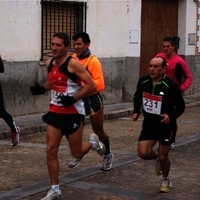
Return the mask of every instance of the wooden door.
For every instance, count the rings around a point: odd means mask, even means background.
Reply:
[[[178,0],[142,0],[142,6],[141,29],[141,43],[140,66],[140,76],[144,76],[144,75],[148,74],[148,68],[150,59],[152,58],[158,53],[162,51],[162,41],[165,37],[169,36],[172,37],[177,36],[178,30]]]

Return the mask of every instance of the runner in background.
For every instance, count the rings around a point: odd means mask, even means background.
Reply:
[[[0,85],[0,117],[3,118],[3,119],[7,124],[10,128],[11,130],[11,146],[15,146],[19,143],[20,139],[20,128],[17,126],[16,125],[14,121],[13,120],[12,116],[5,110],[3,94],[2,89],[1,82]],[[1,55],[0,58],[0,73],[4,73],[4,66],[3,62],[1,58]]]
[[[182,93],[187,90],[190,86],[192,82],[192,75],[189,68],[187,64],[180,56],[175,53],[175,43],[172,37],[167,37],[163,39],[163,52],[156,55],[156,57],[162,57],[166,60],[168,64],[166,70],[166,74],[176,81],[175,82],[179,85],[179,86],[182,92]],[[177,122],[173,130],[174,131],[174,135],[173,140],[171,145],[171,149],[174,149],[175,147],[175,138],[178,128]]]
[[[112,167],[112,162],[114,158],[114,154],[110,152],[110,145],[109,138],[103,127],[104,114],[103,99],[101,93],[104,90],[105,86],[104,81],[104,77],[101,63],[100,62],[96,56],[92,54],[89,48],[90,44],[90,38],[88,34],[84,32],[80,32],[78,33],[77,33],[72,37],[74,45],[75,52],[76,53],[72,56],[81,63],[87,70],[91,76],[96,85],[96,90],[83,99],[85,105],[86,115],[90,116],[90,119],[93,131],[98,135],[100,141],[105,145],[106,149],[103,160],[101,168],[101,170],[106,171],[110,170]],[[75,159],[69,163],[69,167],[73,168],[77,166],[80,162],[83,159],[79,160]]]

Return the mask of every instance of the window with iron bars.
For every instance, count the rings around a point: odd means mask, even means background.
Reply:
[[[86,3],[84,2],[65,1],[57,0],[41,0],[42,8],[42,34],[41,43],[42,41],[41,48],[41,60],[45,60],[51,57],[51,39],[56,32],[65,32],[72,38],[73,35],[77,32],[82,31],[86,31]],[[69,52],[73,52],[73,47],[72,42],[71,40],[70,48]]]

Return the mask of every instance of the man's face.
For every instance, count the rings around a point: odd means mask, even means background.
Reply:
[[[61,38],[55,37],[53,39],[52,37],[51,45],[52,55],[54,58],[58,58],[61,57],[67,53],[69,47],[64,45],[63,40]]]
[[[82,39],[83,38],[78,38],[77,40],[73,41],[75,52],[78,56],[79,56],[83,54],[87,51],[89,47],[89,43],[84,43]]]
[[[165,72],[166,67],[162,67],[162,59],[160,58],[155,58],[151,60],[149,64],[149,74],[151,78],[155,81],[159,81]]]
[[[176,48],[169,43],[171,42],[163,41],[163,50],[166,56],[167,57],[171,57],[174,53],[174,49]]]

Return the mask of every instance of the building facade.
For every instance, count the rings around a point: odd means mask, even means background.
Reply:
[[[162,39],[167,36],[177,37],[178,45],[177,53],[184,57],[188,64],[195,80],[186,94],[199,93],[200,75],[200,44],[199,38],[200,2],[192,0],[125,0],[117,1],[111,0],[107,1],[103,0],[82,0],[76,1],[62,0],[14,0],[10,1],[4,0],[0,0],[0,6],[1,17],[0,20],[1,29],[0,36],[1,42],[0,49],[0,53],[5,65],[5,70],[4,74],[0,74],[0,78],[3,88],[5,103],[8,111],[13,115],[21,115],[47,111],[48,107],[49,93],[37,96],[32,96],[29,88],[36,81],[41,84],[45,81],[46,73],[46,69],[44,65],[45,60],[50,56],[50,43],[52,35],[58,31],[62,31],[66,32],[71,36],[77,31],[85,31],[89,33],[91,38],[91,51],[101,60],[105,76],[106,88],[103,93],[104,101],[107,104],[131,101],[136,88],[138,78],[148,72],[148,62],[155,54],[162,50]],[[73,53],[73,45],[71,44],[71,53]]]

